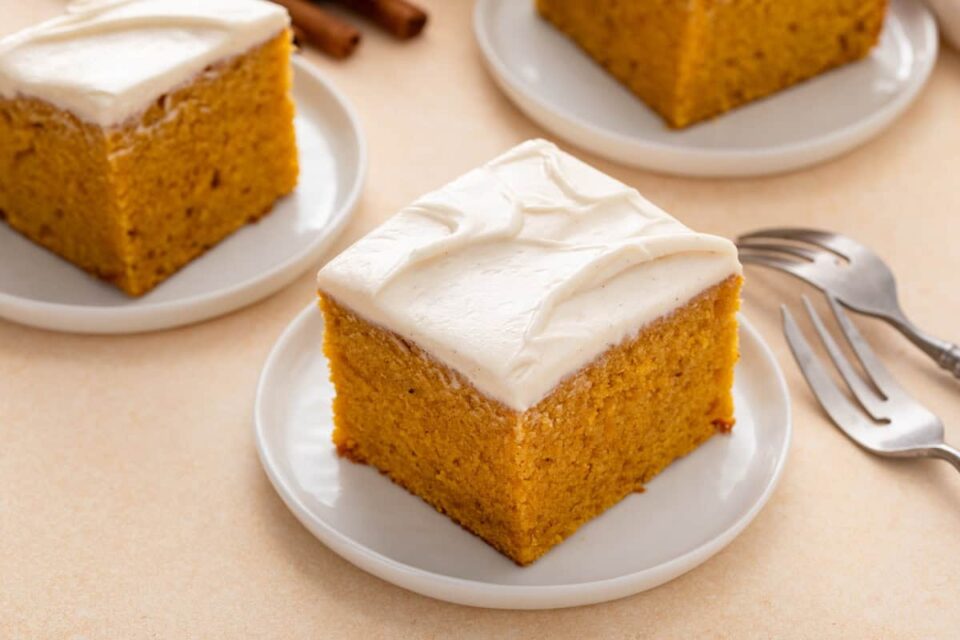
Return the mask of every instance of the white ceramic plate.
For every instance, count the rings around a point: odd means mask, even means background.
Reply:
[[[770,497],[783,468],[791,433],[788,393],[782,375],[767,346],[747,321],[742,319],[742,358],[736,373],[735,394],[737,425],[729,436],[718,435],[690,455],[676,462],[647,485],[645,493],[632,495],[585,526],[530,567],[521,568],[411,494],[396,485],[370,467],[339,459],[331,442],[331,401],[334,395],[321,349],[323,322],[318,309],[312,304],[294,320],[277,342],[264,367],[258,387],[255,410],[256,441],[263,466],[280,496],[301,522],[327,546],[362,569],[402,587],[434,598],[475,606],[522,609],[567,607],[611,600],[657,586],[697,566],[724,547],[744,529]]]
[[[321,77],[307,61],[295,57],[294,95],[297,103],[296,124],[301,174],[296,192],[280,201],[268,217],[235,233],[143,297],[135,300],[25,239],[4,224],[0,224],[0,317],[43,328],[82,333],[127,333],[173,327],[221,315],[258,300],[282,288],[311,266],[345,225],[359,195],[366,170],[366,147],[355,115],[345,98]]]
[[[762,100],[682,131],[669,130],[662,120],[568,39],[535,13],[533,0],[477,0],[474,18],[475,34],[493,77],[520,109],[551,132],[584,149],[619,162],[669,173],[699,176],[738,176],[768,174],[807,166],[845,152],[875,136],[905,110],[927,80],[936,58],[938,42],[935,20],[918,0],[892,0],[881,42],[867,59],[835,70]]]

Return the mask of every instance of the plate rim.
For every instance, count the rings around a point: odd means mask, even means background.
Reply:
[[[398,561],[354,540],[311,513],[299,498],[290,481],[279,473],[274,451],[268,444],[265,411],[267,388],[281,359],[297,336],[310,321],[323,320],[316,302],[311,302],[285,327],[268,354],[257,382],[253,414],[255,444],[260,462],[275,491],[300,523],[331,550],[352,564],[392,584],[432,598],[469,606],[502,609],[552,609],[600,603],[625,597],[659,586],[695,568],[726,547],[751,523],[767,503],[779,484],[788,457],[793,432],[790,394],[781,368],[770,347],[742,312],[737,314],[741,330],[758,346],[763,359],[773,371],[775,383],[783,403],[784,421],[784,436],[775,467],[758,499],[729,527],[713,538],[679,556],[653,567],[611,578],[563,585],[503,585],[439,574]]]
[[[368,170],[368,152],[366,139],[357,112],[344,94],[322,75],[314,65],[299,54],[291,58],[292,67],[326,92],[349,123],[348,134],[357,150],[356,175],[340,205],[333,210],[327,223],[309,245],[254,277],[213,291],[193,294],[183,298],[131,307],[106,307],[42,301],[0,291],[0,318],[23,325],[41,329],[78,334],[130,334],[168,329],[195,323],[221,316],[254,303],[284,287],[302,274],[338,237],[352,217],[366,182]]]
[[[700,177],[743,177],[769,175],[803,168],[840,155],[857,147],[880,133],[897,119],[915,100],[928,81],[939,54],[938,28],[934,17],[927,6],[917,0],[891,0],[886,18],[897,15],[895,7],[904,2],[910,2],[917,13],[931,55],[915,69],[914,79],[886,105],[853,124],[798,142],[774,145],[755,149],[690,148],[619,134],[574,114],[528,90],[499,54],[486,27],[495,6],[505,0],[477,0],[473,12],[473,31],[486,67],[495,82],[522,113],[552,133],[596,155],[631,166],[672,175]]]

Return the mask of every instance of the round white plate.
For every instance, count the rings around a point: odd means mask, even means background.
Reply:
[[[294,58],[294,96],[297,103],[296,129],[300,158],[300,180],[294,193],[278,202],[270,214],[257,223],[242,228],[143,297],[134,300],[108,284],[99,281],[29,241],[4,224],[0,224],[0,317],[47,329],[85,333],[128,333],[173,327],[224,314],[265,297],[288,284],[314,263],[346,223],[361,191],[367,162],[365,144],[356,116],[344,97],[321,77],[307,61]]]
[[[692,176],[738,176],[768,174],[807,166],[845,152],[877,135],[914,100],[930,73],[936,58],[938,43],[935,20],[919,0],[892,0],[880,43],[865,60],[836,69],[801,84],[682,131],[670,130],[653,111],[614,79],[565,36],[536,14],[533,0],[477,0],[474,18],[475,34],[493,77],[522,111],[550,131],[580,147],[613,160],[659,171]]]
[[[734,539],[756,515],[772,493],[783,468],[791,433],[788,395],[782,374],[768,348],[746,319],[741,318],[741,360],[736,372],[735,393],[737,425],[729,436],[717,435],[689,456],[677,461],[647,485],[645,493],[632,495],[588,524],[532,565],[523,569],[370,467],[339,459],[331,442],[333,392],[321,348],[324,321],[313,304],[294,320],[277,342],[264,367],[258,387],[255,410],[256,439],[261,461],[276,490],[299,520],[327,546],[357,566],[385,580],[424,595],[465,605],[520,609],[569,607],[611,600],[654,587],[698,566]]]

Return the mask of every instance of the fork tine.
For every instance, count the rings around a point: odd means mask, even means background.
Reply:
[[[906,393],[876,356],[873,351],[844,311],[835,297],[826,293],[831,309],[838,323],[848,342],[852,347],[865,371],[879,390],[888,398],[892,396],[906,396]]]
[[[736,243],[737,248],[743,250],[754,250],[764,252],[781,253],[786,254],[812,262],[820,256],[825,255],[825,252],[818,250],[813,250],[796,245],[755,242],[748,241],[747,243],[739,242]]]
[[[883,420],[887,418],[883,409],[884,398],[880,396],[868,386],[846,358],[829,332],[807,296],[803,295],[802,300],[804,306],[831,359],[834,363],[850,390],[864,409],[876,420]]]
[[[810,263],[796,261],[779,256],[772,255],[762,252],[745,251],[741,250],[739,253],[739,258],[743,263],[754,264],[767,267],[785,272],[798,278],[817,288],[824,289],[821,285],[813,280],[809,269],[805,268],[809,266]]]
[[[860,438],[868,434],[867,430],[874,427],[840,390],[828,375],[803,336],[793,316],[784,304],[781,308],[784,333],[795,359],[811,390],[821,406],[838,428],[860,445]]]
[[[795,228],[772,228],[755,231],[741,236],[737,240],[762,239],[783,239],[806,242],[836,253],[849,260],[855,255],[864,251],[869,251],[864,246],[848,237],[838,234],[813,229]]]

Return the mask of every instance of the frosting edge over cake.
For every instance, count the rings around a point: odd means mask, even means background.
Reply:
[[[70,112],[82,120],[105,127],[120,124],[146,109],[158,97],[188,82],[211,64],[243,53],[277,35],[291,23],[285,8],[265,0],[96,0],[71,4],[68,13],[0,39],[0,97],[13,98],[21,96],[39,99]]]
[[[536,140],[519,145],[498,158],[414,202],[330,262],[318,275],[319,289],[368,320],[414,342],[444,364],[464,375],[479,391],[520,412],[536,404],[562,381],[615,345],[637,334],[645,325],[676,310],[708,288],[742,272],[735,247],[729,240],[691,231],[629,187],[570,156],[548,142]]]

